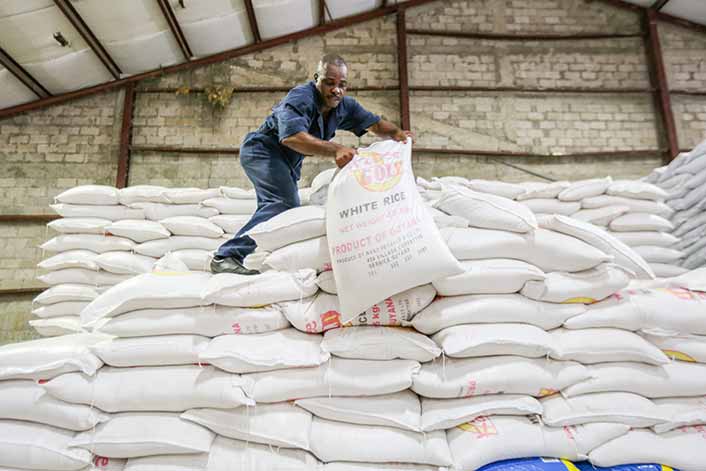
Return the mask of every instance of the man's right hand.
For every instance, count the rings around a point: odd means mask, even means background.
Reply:
[[[356,154],[356,149],[348,147],[342,146],[336,150],[335,160],[336,164],[339,168],[342,168],[350,162]]]

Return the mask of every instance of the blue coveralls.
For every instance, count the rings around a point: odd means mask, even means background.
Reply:
[[[303,155],[281,144],[282,140],[303,131],[323,140],[330,140],[335,136],[336,128],[350,131],[359,137],[366,133],[366,129],[378,122],[380,117],[367,111],[353,98],[345,96],[336,108],[330,111],[325,123],[322,115],[319,110],[323,101],[313,81],[291,89],[283,100],[272,109],[272,113],[257,130],[246,135],[240,148],[240,162],[256,191],[257,199],[257,209],[250,221],[230,240],[219,247],[215,256],[224,257],[233,257],[240,262],[257,247],[254,240],[243,234],[259,224],[282,212],[300,205],[297,183],[300,178]]]

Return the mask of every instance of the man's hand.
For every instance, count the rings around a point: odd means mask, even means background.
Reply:
[[[406,142],[407,138],[411,138],[413,141],[415,138],[414,133],[411,131],[398,129],[396,133],[392,136],[392,139],[398,142]]]
[[[350,162],[356,154],[356,150],[353,148],[342,146],[336,150],[335,160],[336,164],[339,168],[342,168]]]

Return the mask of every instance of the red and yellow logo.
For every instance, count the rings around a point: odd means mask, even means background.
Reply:
[[[478,439],[488,437],[499,434],[495,425],[488,416],[480,416],[469,422],[459,425],[458,428],[466,432],[473,433]]]
[[[381,192],[389,190],[398,184],[403,172],[403,162],[399,152],[390,152],[382,154],[377,152],[363,150],[358,152],[356,158],[351,162],[352,172],[358,183],[364,188],[369,191]]]

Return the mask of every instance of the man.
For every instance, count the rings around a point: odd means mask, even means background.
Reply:
[[[347,85],[347,65],[340,56],[329,54],[321,58],[313,81],[291,89],[285,98],[273,108],[272,113],[257,130],[246,135],[240,149],[240,161],[247,176],[255,187],[257,198],[257,210],[248,223],[230,240],[219,247],[211,264],[211,272],[216,273],[258,274],[256,270],[248,270],[242,264],[244,258],[256,248],[255,242],[244,234],[252,228],[282,212],[300,205],[297,183],[300,178],[303,156],[315,154],[333,157],[337,166],[342,168],[353,159],[357,150],[330,141],[335,135],[337,129],[349,130],[359,137],[369,131],[379,136],[404,142],[412,134],[366,110],[352,98],[345,96]]]

